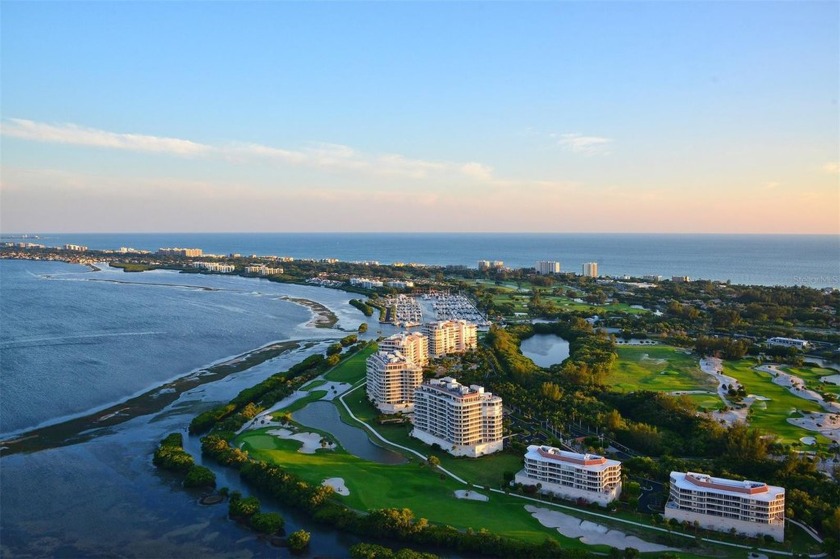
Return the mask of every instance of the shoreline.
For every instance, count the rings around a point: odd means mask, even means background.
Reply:
[[[96,411],[50,425],[29,429],[16,434],[12,438],[0,441],[0,458],[19,453],[27,453],[80,443],[96,437],[100,429],[112,427],[138,417],[161,411],[176,400],[185,392],[199,386],[220,380],[232,374],[243,371],[310,343],[304,340],[288,340],[272,343],[200,369],[157,386],[138,395]]]
[[[315,301],[307,299],[288,296],[282,296],[280,299],[308,308],[314,315],[312,319],[306,323],[307,327],[326,329],[334,328],[338,321],[338,317],[334,312],[324,305]]]

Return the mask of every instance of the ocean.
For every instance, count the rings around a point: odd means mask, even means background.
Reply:
[[[397,262],[476,267],[477,260],[500,260],[511,268],[531,267],[539,260],[559,260],[563,271],[580,272],[583,262],[598,262],[600,274],[610,276],[660,275],[664,277],[678,276],[725,281],[741,284],[825,287],[840,287],[840,235],[692,235],[654,234],[530,234],[370,233],[187,233],[121,234],[43,234],[26,240],[52,246],[68,243],[85,245],[93,249],[114,249],[125,247],[154,251],[163,247],[196,247],[213,254],[273,255],[315,259],[336,258],[345,261],[377,261],[384,264]],[[21,240],[20,236],[6,234],[0,240]]]

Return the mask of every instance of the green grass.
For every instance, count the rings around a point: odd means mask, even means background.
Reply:
[[[747,393],[770,398],[765,403],[757,402],[753,404],[749,420],[750,425],[769,433],[777,435],[782,443],[798,443],[801,437],[812,436],[821,444],[828,444],[829,440],[816,432],[798,427],[787,422],[788,417],[799,417],[798,413],[803,411],[819,413],[824,411],[818,403],[795,396],[783,387],[772,383],[772,376],[768,373],[754,370],[755,362],[747,359],[735,361],[724,361],[724,374],[736,378],[745,388]]]
[[[449,478],[441,479],[440,475],[416,460],[405,465],[386,465],[362,460],[340,449],[333,451],[319,451],[314,454],[297,453],[300,443],[296,441],[279,441],[258,430],[242,434],[233,441],[236,446],[241,445],[254,458],[279,464],[312,484],[319,484],[329,477],[342,477],[351,495],[338,498],[352,508],[359,510],[388,507],[411,508],[416,516],[461,529],[487,530],[525,542],[543,542],[548,536],[557,539],[567,546],[582,549],[589,547],[574,540],[561,536],[554,530],[543,527],[524,510],[525,502],[514,497],[483,492],[491,498],[488,502],[461,500],[454,497],[454,491],[465,487]]]
[[[716,394],[692,394],[684,396],[693,402],[696,408],[701,411],[721,411],[725,406],[723,400]]]
[[[710,375],[703,372],[699,366],[699,360],[696,356],[688,354],[683,350],[674,347],[658,346],[620,346],[616,348],[618,358],[608,378],[608,382],[612,389],[619,392],[628,392],[642,390],[648,390],[658,392],[666,392],[692,390],[706,390],[716,393],[717,383]]]
[[[826,376],[838,375],[840,372],[832,369],[828,369],[815,366],[805,366],[797,367],[781,366],[780,369],[802,379],[805,383],[807,388],[820,393],[828,392],[840,396],[840,385],[826,383],[824,384],[820,382],[820,378]]]
[[[325,390],[314,390],[305,396],[297,400],[280,411],[292,413],[304,408],[310,403],[321,399],[329,393]]]
[[[312,381],[301,387],[300,390],[310,390],[319,386],[321,386],[327,383],[327,381],[322,379],[316,379]]]
[[[324,375],[325,380],[336,382],[355,383],[365,377],[365,369],[366,359],[378,349],[375,344],[368,347],[340,363],[335,367]]]

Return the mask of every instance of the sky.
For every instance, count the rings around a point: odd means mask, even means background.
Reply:
[[[840,234],[840,4],[836,2],[745,1],[562,2],[209,2],[0,2],[0,229],[4,232],[240,232],[332,231],[771,233]]]

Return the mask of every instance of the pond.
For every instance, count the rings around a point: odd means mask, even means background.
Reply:
[[[559,363],[569,357],[569,342],[556,335],[550,334],[537,334],[522,341],[520,348],[523,355],[531,359],[536,365],[546,368]]]
[[[317,401],[292,414],[293,419],[303,425],[312,427],[332,434],[346,451],[362,459],[384,464],[401,464],[407,461],[402,455],[374,444],[368,437],[367,433],[361,428],[348,425],[342,421],[338,411],[332,403],[324,401]]]

